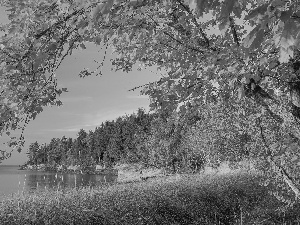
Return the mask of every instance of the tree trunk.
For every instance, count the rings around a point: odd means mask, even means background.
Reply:
[[[271,162],[274,166],[277,171],[276,171],[278,175],[282,176],[285,182],[291,189],[295,194],[295,199],[299,199],[300,201],[300,192],[299,188],[295,185],[293,181],[289,176],[288,174],[283,167],[276,165],[276,164],[271,158]]]
[[[280,124],[284,130],[290,134],[290,136],[296,139],[299,144],[300,142],[300,124],[297,117],[294,116],[291,110],[288,109],[288,106],[274,99],[266,98],[261,95],[258,94],[260,93],[256,93],[253,97],[252,99],[262,106],[272,117],[275,120]],[[278,174],[283,177],[284,182],[288,185],[295,194],[295,199],[300,199],[300,190],[297,186],[289,176],[283,167],[276,165],[276,164],[271,157],[271,162],[275,167],[277,171]]]
[[[297,117],[294,116],[291,110],[289,110],[287,105],[284,104],[279,101],[272,99],[267,99],[262,96],[258,94],[252,97],[254,97],[254,101],[255,101],[263,107],[279,124],[281,124],[282,128],[287,130],[292,136],[296,138],[300,141],[300,123]]]

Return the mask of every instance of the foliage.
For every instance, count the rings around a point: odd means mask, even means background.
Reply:
[[[146,113],[144,109],[138,109],[137,113],[120,117],[112,121],[107,121],[93,131],[87,132],[81,128],[76,139],[68,138],[64,136],[61,138],[52,138],[49,144],[39,146],[37,142],[31,144],[28,150],[29,154],[29,159],[27,164],[45,163],[54,166],[57,164],[64,165],[72,165],[93,166],[96,164],[101,164],[107,166],[111,166],[117,163],[141,163],[147,167],[152,166],[170,168],[174,171],[174,167],[185,170],[186,169],[194,171],[196,169],[195,164],[199,169],[204,167],[205,161],[203,157],[205,153],[203,151],[200,153],[190,152],[183,141],[191,125],[196,123],[199,118],[194,115],[190,115],[190,119],[186,120],[186,116],[180,121],[176,120],[176,115],[171,115],[159,113]],[[39,147],[34,148],[35,144]]]
[[[39,146],[38,142],[31,143],[28,150],[28,155],[29,159],[27,163],[28,164],[46,163],[52,165],[58,164],[63,165],[73,165],[78,164],[84,166],[92,166],[96,164],[100,164],[111,165],[121,161],[130,162],[140,162],[143,157],[145,162],[148,161],[148,157],[144,156],[144,150],[141,150],[138,146],[143,140],[138,138],[141,134],[142,130],[146,134],[153,116],[145,111],[144,109],[140,108],[137,113],[117,118],[115,121],[107,121],[100,126],[95,128],[95,132],[90,130],[88,133],[81,128],[76,139],[68,138],[64,136],[61,138],[52,138],[49,144]],[[132,158],[134,154],[135,159]]]
[[[39,142],[34,142],[29,145],[28,153],[27,153],[29,158],[29,162],[36,165],[38,164],[38,159],[41,158],[40,147],[38,143]]]
[[[194,175],[188,177],[170,182],[164,179],[151,182],[144,182],[124,184],[116,184],[112,186],[104,186],[96,188],[83,188],[68,190],[50,190],[28,194],[20,194],[4,201],[0,206],[0,224],[7,224],[113,224],[122,224],[126,225],[137,224],[187,224],[250,224],[269,223],[273,224],[296,223],[299,218],[299,205],[295,206],[284,214],[275,210],[281,203],[267,193],[267,188],[259,186],[255,177],[249,177],[249,175],[237,175],[210,177],[204,179]]]
[[[252,139],[261,144],[256,150],[259,154],[250,154],[256,161],[261,157],[280,170],[279,174],[286,178],[281,171],[286,171],[286,166],[293,168],[292,176],[300,175],[297,166],[298,158],[297,149],[300,138],[299,113],[300,86],[299,75],[299,2],[275,0],[268,1],[254,0],[249,1],[241,0],[210,1],[206,0],[146,0],[142,1],[126,0],[109,0],[105,2],[90,0],[68,1],[9,1],[3,0],[2,3],[9,11],[10,24],[2,26],[5,35],[1,40],[1,126],[0,134],[23,127],[47,105],[61,105],[57,98],[65,89],[57,88],[55,72],[62,60],[76,48],[85,49],[85,41],[113,48],[118,56],[111,62],[115,70],[131,71],[134,64],[139,64],[141,68],[156,65],[164,76],[158,81],[144,86],[142,93],[151,96],[151,108],[170,113],[177,111],[182,115],[194,107],[202,109],[206,105],[222,103],[225,107],[234,108],[239,127],[231,133],[226,126],[216,130],[213,136],[224,128],[227,132],[224,137],[213,140],[207,137],[206,142],[214,143],[213,147],[219,146],[223,157],[231,159],[229,152],[233,144],[237,144],[244,149],[244,138],[250,134]],[[110,155],[115,147],[119,152],[114,158],[123,153],[124,149],[120,148],[122,141],[117,134],[122,130],[119,126],[114,139],[110,129],[106,134],[105,140],[109,143]],[[163,147],[160,155],[167,158],[170,141],[166,140],[157,147]],[[80,73],[82,77],[102,72],[85,69]],[[12,139],[10,146],[23,145],[22,134],[19,140]],[[241,143],[232,143],[233,139],[225,136],[231,137],[239,132]],[[282,151],[290,152],[291,159],[284,154],[279,154],[278,162],[273,153]],[[224,124],[227,118],[217,114],[219,123]],[[300,192],[297,187],[294,192],[299,196]],[[172,128],[168,127],[165,133],[167,135]],[[248,130],[241,132],[244,125]],[[263,115],[263,122],[257,119]],[[215,128],[216,121],[210,121]],[[246,155],[240,152],[237,157]],[[287,159],[287,163],[278,163]],[[155,137],[152,142],[157,145]]]

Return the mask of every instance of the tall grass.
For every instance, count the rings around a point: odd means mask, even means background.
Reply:
[[[4,200],[0,208],[0,224],[103,224],[107,225],[114,224],[126,225],[145,224],[173,225],[178,224],[272,224],[300,224],[300,208],[297,204],[289,212],[281,213],[275,210],[282,204],[268,194],[268,190],[258,185],[258,180],[255,175],[235,174],[219,175],[212,177],[196,175],[190,175],[179,178],[172,177],[155,179],[144,182],[108,185],[96,188],[76,188],[72,189],[39,191],[31,194],[23,194],[17,195],[13,198]]]

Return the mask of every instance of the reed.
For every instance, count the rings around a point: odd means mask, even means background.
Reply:
[[[268,190],[258,184],[257,176],[241,174],[220,175],[211,177],[195,174],[172,179],[173,177],[152,179],[147,181],[122,184],[106,184],[98,188],[84,187],[37,191],[30,194],[19,194],[3,201],[0,207],[0,224],[117,224],[150,224],[163,224],[167,225],[182,224],[275,224],[300,224],[300,206],[296,205],[284,214],[276,210],[281,204],[273,197],[268,194]]]

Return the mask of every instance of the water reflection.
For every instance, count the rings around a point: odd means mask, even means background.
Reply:
[[[86,187],[93,187],[98,186],[106,182],[112,182],[116,181],[117,176],[105,175],[98,175],[76,174],[70,174],[52,173],[38,174],[34,174],[30,173],[30,175],[29,173],[24,181],[25,182],[25,186],[31,190],[42,189],[63,188]]]
[[[33,171],[22,171],[18,170],[17,171],[18,167],[6,167],[0,166],[0,176],[1,180],[0,185],[0,202],[4,196],[11,196],[15,193],[27,192],[27,191],[31,192],[37,190],[61,189],[79,187],[94,187],[99,186],[107,182],[117,182],[117,176],[113,175],[99,175],[77,174],[67,174],[51,172]]]

